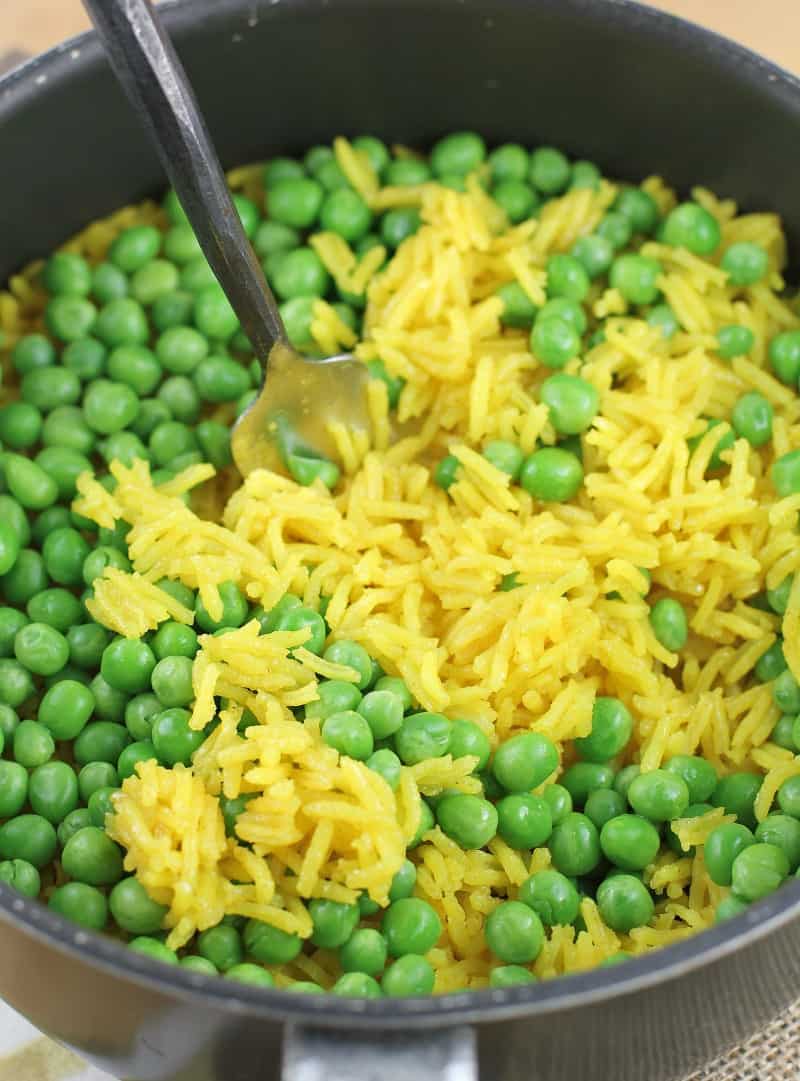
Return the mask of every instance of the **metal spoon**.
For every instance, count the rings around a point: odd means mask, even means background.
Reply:
[[[149,0],[84,0],[84,4],[101,38],[114,71],[155,144],[164,167],[206,257],[263,366],[264,377],[258,398],[236,423],[231,437],[234,459],[243,476],[260,467],[284,469],[290,453],[336,459],[336,449],[326,425],[338,421],[355,430],[369,427],[365,390],[368,375],[366,366],[346,355],[320,360],[305,359],[290,344],[275,300],[241,224],[210,136],[184,69]]]

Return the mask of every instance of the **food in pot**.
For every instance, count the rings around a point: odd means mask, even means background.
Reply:
[[[231,465],[229,428],[257,392],[261,370],[174,197],[122,210],[12,280],[0,306],[8,362],[0,421],[5,489],[0,496],[0,878],[87,928],[109,931],[148,957],[260,986],[371,997],[511,986],[622,961],[712,926],[780,887],[800,865],[800,589],[797,518],[800,507],[800,314],[784,283],[785,241],[776,215],[746,212],[700,188],[680,198],[658,178],[622,185],[551,147],[487,146],[476,132],[442,137],[428,157],[363,136],[231,173],[238,210],[279,300],[292,343],[321,355],[351,350],[370,367],[371,433],[334,430],[339,461],[287,454],[287,476],[259,470],[242,482]],[[394,417],[412,432],[392,443]]]

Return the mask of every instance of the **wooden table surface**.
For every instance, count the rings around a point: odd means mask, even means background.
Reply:
[[[800,0],[665,0],[653,0],[653,5],[711,27],[739,40],[790,69],[800,72]],[[85,28],[87,21],[80,0],[0,0],[0,54],[14,50],[30,53],[42,50]]]

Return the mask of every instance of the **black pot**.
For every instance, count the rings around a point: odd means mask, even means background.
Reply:
[[[695,27],[621,0],[195,0],[167,5],[164,16],[189,72],[226,165],[362,131],[421,145],[448,130],[474,127],[494,141],[549,142],[596,161],[610,174],[633,178],[659,171],[680,188],[702,183],[750,208],[780,211],[795,245],[800,238],[800,83],[756,56]],[[764,1024],[795,997],[800,947],[800,883],[750,907],[743,916],[693,939],[618,967],[526,987],[417,1000],[360,1001],[260,990],[161,966],[0,887],[0,993],[43,1030],[128,1081],[344,1081],[421,1081],[491,1079],[661,1081],[682,1075]],[[161,170],[91,36],[82,37],[31,63],[0,84],[0,277],[49,250],[88,221],[162,188]]]

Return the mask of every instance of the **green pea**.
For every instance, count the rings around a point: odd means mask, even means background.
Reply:
[[[731,423],[737,435],[746,439],[753,447],[760,447],[768,443],[772,436],[773,409],[771,403],[758,392],[753,391],[745,394],[735,403],[731,416]]]
[[[455,758],[467,756],[475,756],[478,760],[475,770],[481,770],[487,765],[491,751],[489,740],[478,725],[470,721],[462,719],[452,721],[450,732],[449,753]]]
[[[632,227],[629,219],[621,213],[612,210],[607,213],[597,226],[595,231],[597,235],[609,242],[615,251],[619,251],[629,243],[632,235]]]
[[[580,895],[572,882],[566,876],[555,870],[544,870],[532,875],[521,884],[519,891],[519,901],[526,905],[534,911],[545,926],[570,925],[577,917],[580,910]]]
[[[13,654],[13,646],[16,635],[20,629],[29,622],[24,613],[10,607],[1,607],[0,612],[0,656],[9,657]]]
[[[407,849],[410,851],[417,847],[425,836],[435,826],[435,817],[428,803],[423,799],[421,803],[420,818],[420,822],[417,830],[415,834],[407,843]],[[797,816],[800,817],[800,812]]]
[[[774,681],[772,690],[774,703],[784,714],[800,712],[800,687],[791,672],[787,668]]]
[[[656,260],[639,254],[627,253],[617,257],[612,264],[609,277],[611,287],[617,289],[627,302],[637,305],[653,304],[658,298],[660,291],[657,281],[662,272],[661,264]]]
[[[28,798],[29,777],[25,765],[18,762],[0,759],[0,818],[11,819],[20,813]]]
[[[313,653],[318,654],[322,653],[327,635],[327,627],[323,618],[319,613],[312,609],[301,605],[282,615],[277,623],[276,630],[292,632],[305,631],[309,635],[301,645]]]
[[[56,826],[72,811],[77,807],[79,795],[77,778],[74,770],[67,763],[59,761],[49,761],[35,768],[30,775],[28,795],[31,808],[35,814],[40,815]]]
[[[502,472],[507,474],[514,480],[518,475],[523,463],[524,455],[521,449],[515,444],[502,440],[495,440],[488,443],[483,449],[483,456],[496,468]]]
[[[32,404],[20,401],[12,402],[0,409],[0,439],[5,445],[14,449],[26,449],[32,446],[38,441],[42,428],[43,421],[40,410]]]
[[[531,732],[514,736],[500,745],[496,751],[491,765],[492,773],[505,790],[509,792],[523,792],[535,788],[554,772],[558,765],[558,753],[552,741],[538,733]]]
[[[324,189],[318,181],[307,178],[300,177],[276,182],[267,193],[267,207],[270,218],[279,223],[300,229],[307,229],[316,221],[324,199]]]
[[[90,825],[77,832],[69,839],[62,852],[61,860],[65,873],[75,880],[94,886],[114,885],[122,876],[122,856],[120,850],[102,829]]]
[[[758,679],[765,683],[777,678],[788,667],[783,651],[782,639],[777,639],[765,652],[759,659],[755,667],[755,673]]]
[[[516,849],[532,849],[546,843],[552,832],[553,824],[549,803],[542,797],[526,793],[515,793],[505,797],[498,802],[496,808],[497,822],[496,831],[507,844]],[[437,817],[441,818],[441,803],[437,809]],[[447,797],[453,799],[458,797]]]
[[[755,829],[755,819],[754,804],[763,780],[762,776],[747,772],[738,772],[719,779],[711,797],[711,804],[725,808],[726,813],[735,814],[740,823]]]
[[[202,289],[196,294],[193,314],[195,326],[199,332],[207,338],[223,342],[228,341],[240,327],[237,315],[220,286],[216,283]]]
[[[741,241],[730,245],[723,255],[720,264],[721,268],[728,274],[729,283],[735,286],[746,286],[753,285],[764,277],[768,270],[768,259],[767,252],[761,246],[749,241]]]
[[[720,901],[717,907],[715,914],[715,922],[719,923],[739,915],[745,911],[748,903],[732,894]]]
[[[107,380],[97,380],[89,386],[84,397],[83,408],[85,421],[93,431],[106,435],[123,430],[135,420],[139,407],[138,399],[133,389],[124,383],[117,383]]]
[[[209,976],[214,976],[218,974],[216,968],[213,963],[202,957],[191,955],[183,956],[179,961],[179,966],[190,971]]]
[[[529,153],[520,144],[506,143],[493,150],[489,156],[488,160],[493,180],[498,183],[508,180],[524,180],[527,176],[530,163]]]
[[[796,385],[800,374],[800,330],[792,330],[779,333],[771,338],[768,348],[768,357],[772,368],[779,380],[792,385]]]
[[[212,962],[219,971],[226,972],[243,962],[244,950],[241,937],[236,927],[220,924],[203,932],[198,936],[196,949],[201,956]]]
[[[685,611],[680,602],[672,598],[661,598],[650,609],[649,620],[655,636],[661,645],[674,652],[681,650],[686,644],[688,637],[688,623]]]
[[[375,976],[384,970],[388,952],[386,939],[379,931],[369,928],[362,928],[356,930],[351,937],[340,949],[339,960],[344,973],[361,973],[371,976]]]
[[[151,686],[163,708],[188,706],[195,698],[192,684],[192,660],[185,656],[167,656],[157,662],[151,674]]]
[[[535,982],[536,977],[523,966],[514,965],[497,966],[491,970],[489,978],[489,987],[494,988],[507,988]]]
[[[597,905],[604,922],[613,930],[626,933],[636,927],[645,926],[653,916],[655,908],[651,895],[640,879],[631,874],[616,874],[605,879],[597,889]]]
[[[532,152],[530,158],[529,179],[535,188],[548,195],[555,195],[565,190],[569,182],[571,174],[571,168],[568,160],[562,152],[555,148],[546,146],[539,148]]]
[[[551,819],[554,826],[561,822],[573,809],[572,797],[569,791],[561,784],[552,783],[545,786],[542,791],[542,796],[550,809]]]
[[[170,708],[156,715],[151,726],[151,739],[160,763],[166,766],[173,766],[179,763],[189,765],[193,754],[205,739],[204,731],[195,731],[189,726],[190,714],[186,709]]]
[[[35,510],[41,510],[52,505],[58,497],[58,486],[51,476],[37,464],[29,459],[12,453],[5,453],[3,461],[5,479],[11,494],[24,508]]]
[[[766,896],[778,888],[789,874],[789,861],[783,848],[773,844],[760,842],[749,845],[737,854],[733,861],[731,876],[731,884],[735,895],[745,901],[754,901]]]
[[[100,931],[105,927],[108,917],[108,904],[103,893],[94,887],[80,882],[71,882],[56,888],[50,896],[48,903],[50,908],[73,922],[90,929]]]
[[[590,279],[581,262],[573,256],[562,254],[554,254],[547,259],[547,288],[548,296],[552,298],[564,298],[577,302],[584,300],[590,288]]]
[[[366,763],[367,767],[381,776],[393,791],[397,789],[401,776],[402,764],[398,756],[388,748],[380,748],[367,758]]]
[[[434,474],[434,480],[437,486],[446,491],[456,482],[460,468],[460,462],[454,455],[448,455],[441,459],[436,468]]]
[[[323,656],[325,660],[352,668],[359,673],[358,687],[362,690],[366,689],[372,681],[374,672],[372,660],[366,650],[358,643],[347,640],[339,640],[329,645],[325,650]]]
[[[614,210],[627,218],[634,232],[648,235],[653,232],[659,220],[659,211],[656,203],[652,196],[641,188],[633,187],[622,188],[613,205]]]
[[[375,739],[384,739],[394,734],[401,726],[403,722],[404,704],[401,698],[389,691],[374,690],[366,695],[355,707],[357,711],[367,722]]]
[[[390,158],[389,152],[385,144],[378,138],[368,135],[362,135],[352,139],[352,144],[355,149],[365,154],[375,172],[379,175],[383,173],[389,162]]]
[[[16,660],[2,659],[0,663],[0,702],[4,703],[15,709],[19,707],[33,695],[35,688],[33,680],[28,670]]]
[[[116,765],[119,778],[121,782],[136,773],[136,768],[139,763],[159,759],[154,744],[148,739],[133,742],[124,747],[120,754]],[[104,820],[97,824],[102,825]]]
[[[274,980],[271,974],[258,965],[247,963],[241,963],[231,967],[225,974],[228,979],[251,985],[270,988],[274,987]]]
[[[591,424],[599,409],[599,396],[597,391],[592,385],[580,377],[563,374],[557,374],[546,379],[540,389],[541,401],[549,407],[550,419],[557,432],[564,434],[578,434],[586,430]]]
[[[659,304],[650,309],[646,317],[646,321],[648,325],[659,329],[663,338],[667,340],[671,339],[680,328],[680,325],[676,316],[672,309],[666,304]]]
[[[586,815],[574,812],[565,817],[553,830],[548,843],[554,867],[562,873],[571,877],[589,874],[600,862],[601,854],[598,829]]]
[[[13,752],[15,761],[26,768],[32,769],[46,763],[52,758],[55,748],[53,737],[47,729],[37,721],[29,720],[23,720],[16,728],[13,739]]]
[[[497,296],[503,301],[503,310],[500,318],[504,325],[514,327],[527,328],[532,325],[537,313],[537,309],[528,295],[517,281],[512,281],[501,286],[497,291]]]
[[[178,959],[176,953],[159,940],[146,936],[139,936],[128,942],[128,948],[134,952],[163,963],[174,965],[178,965]]]
[[[161,247],[162,236],[159,230],[153,226],[140,225],[130,227],[122,231],[112,244],[108,256],[110,262],[125,273],[130,274],[142,267],[156,257]]]
[[[89,670],[99,668],[103,652],[113,636],[107,629],[95,623],[88,623],[71,627],[66,635],[69,647],[69,656],[70,662],[80,668]]]
[[[395,735],[395,748],[404,765],[413,765],[426,759],[440,757],[448,753],[450,746],[451,724],[447,718],[437,713],[421,712],[405,718],[400,728]]]
[[[573,325],[563,318],[555,315],[548,315],[545,317],[537,318],[530,336],[530,349],[534,356],[544,365],[551,368],[561,368],[580,352],[580,335]]]
[[[565,502],[575,497],[583,482],[583,468],[578,458],[573,454],[558,447],[546,447],[534,452],[525,459],[520,472],[519,483],[531,496],[543,502]]]
[[[303,164],[291,158],[285,157],[277,157],[266,164],[263,174],[264,185],[267,189],[284,180],[301,178],[305,176],[305,170]]]
[[[483,139],[474,132],[465,131],[451,134],[437,141],[431,150],[430,163],[434,173],[439,177],[449,174],[465,176],[477,168],[486,159],[486,148]]]
[[[109,762],[93,760],[83,766],[78,775],[79,792],[82,800],[88,803],[95,791],[107,788],[118,788],[119,780],[115,767]],[[92,824],[89,819],[83,824],[87,825]],[[78,812],[72,812],[74,816]]]
[[[400,957],[409,954],[425,954],[436,944],[442,932],[442,925],[438,915],[429,903],[419,898],[409,897],[392,902],[384,915],[381,928],[387,951],[392,957]]]
[[[204,605],[199,595],[195,605],[195,619],[198,626],[207,633],[211,633],[224,627],[240,627],[247,619],[248,607],[246,599],[235,582],[228,581],[220,584],[218,588],[219,596],[222,602],[222,617],[218,620],[212,619]]]
[[[35,814],[22,814],[8,820],[0,828],[0,860],[23,860],[39,869],[45,867],[54,858],[57,842],[56,831],[52,824],[44,818]]]
[[[598,697],[595,701],[592,713],[592,726],[589,736],[574,739],[576,748],[583,759],[592,762],[605,762],[619,754],[627,745],[631,737],[633,725],[633,718],[625,705],[619,699],[607,697]]]
[[[438,802],[436,810],[437,822],[444,833],[464,849],[476,849],[484,847],[494,837],[498,830],[498,810],[490,802],[475,795],[454,794],[445,796]],[[518,812],[515,817],[511,809],[507,809],[506,817],[510,821],[515,821],[522,833],[527,825],[530,829],[532,810],[527,816]]]
[[[96,721],[86,725],[75,741],[73,748],[75,760],[80,765],[86,765],[90,763],[116,764],[123,749],[130,741],[128,731],[121,725],[112,721]],[[97,689],[96,681],[93,681],[92,688]]]
[[[589,278],[593,280],[602,275],[607,273],[612,264],[614,257],[614,247],[607,237],[595,233],[582,236],[576,241],[571,250],[571,254],[582,266]]]
[[[593,162],[585,160],[580,160],[573,162],[569,190],[586,189],[598,190],[601,178],[601,174],[599,169]]]
[[[782,814],[770,814],[756,827],[755,838],[757,842],[775,846],[782,850],[788,861],[789,871],[794,873],[800,865],[800,823],[793,817]]]
[[[415,995],[428,995],[433,991],[435,980],[434,970],[430,963],[422,956],[412,954],[408,954],[397,959],[387,970],[382,977],[381,986],[384,994],[390,997],[403,997]]]
[[[640,871],[654,861],[659,851],[660,841],[658,830],[648,819],[637,815],[621,814],[607,821],[600,831],[600,846],[606,858],[618,868],[628,871]]]
[[[628,800],[636,813],[655,822],[670,821],[683,815],[690,802],[689,788],[683,778],[677,774],[663,769],[659,769],[641,774],[633,780],[628,791]]]
[[[312,899],[307,906],[312,920],[313,930],[311,941],[317,947],[327,949],[335,949],[340,947],[349,939],[358,923],[360,914],[358,906],[322,899]]]
[[[154,301],[151,308],[150,316],[155,329],[159,332],[164,332],[170,328],[178,326],[184,326],[190,322],[194,308],[194,297],[191,292],[176,289],[171,292],[163,294]]]
[[[160,931],[167,912],[167,908],[151,899],[144,888],[134,876],[120,880],[111,890],[108,901],[110,910],[116,924],[124,930],[133,935],[149,935]]]
[[[303,943],[298,935],[286,932],[261,921],[250,919],[247,924],[244,933],[244,946],[247,954],[260,962],[270,964],[285,964],[291,962],[301,951]]]
[[[682,778],[687,786],[691,803],[703,803],[711,797],[717,786],[718,782],[717,774],[712,764],[699,756],[676,755],[669,759],[665,764],[664,769]]]
[[[725,823],[713,830],[707,838],[704,847],[704,859],[709,876],[718,886],[731,886],[733,864],[740,853],[746,848],[755,845],[755,839],[750,829],[739,823]]]
[[[541,950],[544,939],[544,932],[541,919],[531,907],[519,901],[505,901],[497,905],[488,916],[484,932],[488,949],[501,961],[517,964],[525,964],[535,960]]]
[[[89,688],[74,680],[63,680],[51,687],[42,698],[38,713],[39,722],[47,728],[55,740],[75,740],[85,727],[94,709],[94,696]]]
[[[128,291],[128,278],[119,268],[108,262],[103,262],[94,267],[91,272],[92,293],[100,304],[107,304],[109,301],[125,297]]]
[[[372,214],[368,206],[356,192],[348,188],[342,188],[329,193],[323,201],[320,212],[320,223],[323,229],[336,233],[350,244],[357,242],[368,232],[372,221]]]
[[[19,539],[15,529],[8,523],[0,520],[0,574],[6,574],[12,569],[18,558],[20,551]]]
[[[48,367],[54,365],[56,360],[56,353],[53,344],[45,335],[34,333],[20,337],[12,350],[11,357],[13,365],[18,374],[23,375],[35,369]]]
[[[136,694],[148,689],[151,676],[156,664],[156,659],[150,647],[143,640],[118,638],[108,645],[103,653],[101,661],[101,676],[115,690],[130,694]]]
[[[324,742],[342,754],[360,760],[365,760],[373,753],[374,741],[370,726],[365,718],[357,712],[351,710],[331,714],[324,721],[322,727],[322,737]]]
[[[505,212],[509,220],[513,224],[519,223],[530,217],[538,203],[538,195],[531,186],[523,181],[510,179],[497,183],[492,190],[492,197]]]
[[[718,351],[721,358],[726,359],[732,359],[738,356],[746,355],[752,349],[756,339],[750,328],[742,325],[732,324],[720,328],[717,332]],[[800,374],[800,348],[797,357],[797,369]],[[769,356],[772,362],[772,351]]]
[[[388,186],[417,186],[426,182],[431,179],[431,170],[425,162],[415,159],[410,158],[391,161],[387,167],[385,181]]]
[[[93,303],[84,297],[71,295],[58,295],[49,301],[45,310],[45,324],[53,336],[64,342],[70,342],[88,336],[98,319],[97,309]]]
[[[0,861],[0,881],[16,890],[29,898],[35,898],[39,895],[41,888],[41,880],[38,870],[29,862],[19,859]]]
[[[144,306],[150,306],[161,296],[169,295],[177,289],[179,282],[179,274],[178,269],[173,262],[167,259],[155,259],[136,270],[132,277],[130,291],[133,298]]]
[[[355,685],[338,680],[328,680],[318,684],[317,691],[319,699],[306,706],[306,717],[323,720],[335,713],[356,710],[362,698],[361,693]]]
[[[712,254],[719,245],[721,237],[720,227],[715,217],[696,203],[686,202],[674,208],[666,217],[663,227],[663,241],[668,245],[685,248],[697,255],[704,256]]]
[[[0,735],[4,746],[10,744],[19,722],[19,717],[15,710],[5,703],[0,703]],[[0,817],[4,817],[1,813]]]
[[[787,453],[777,459],[773,464],[771,470],[771,477],[774,488],[780,499],[800,491],[800,450],[795,450]]]
[[[776,723],[771,733],[770,738],[771,742],[796,754],[798,749],[794,739],[794,728],[797,718],[789,715],[783,715]]]
[[[110,349],[125,344],[146,344],[150,335],[147,317],[141,304],[129,297],[122,297],[107,302],[98,315],[93,328],[95,336]],[[86,327],[80,336],[84,337],[89,331],[90,327]]]
[[[603,826],[609,821],[623,814],[626,809],[627,803],[624,797],[612,789],[599,789],[589,794],[585,802],[584,813],[594,823],[598,830],[602,830]]]

